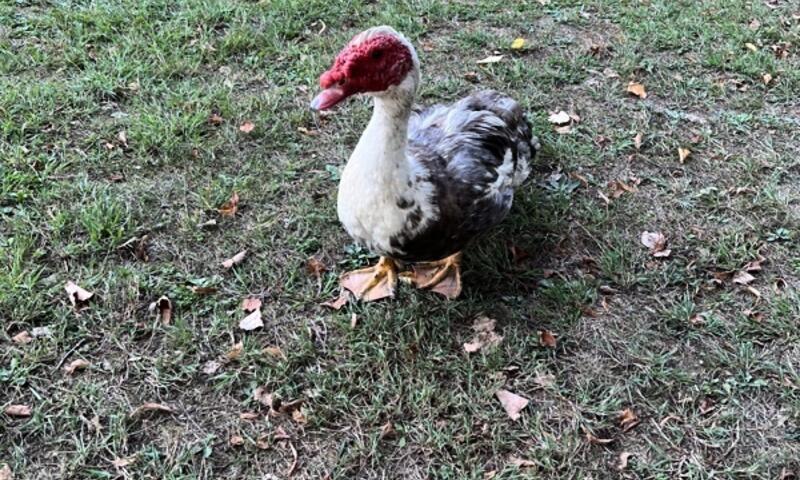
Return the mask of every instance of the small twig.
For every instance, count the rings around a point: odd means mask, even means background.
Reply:
[[[88,341],[88,338],[83,338],[64,355],[61,359],[56,365],[53,370],[55,371],[59,370],[68,357],[84,344]]]

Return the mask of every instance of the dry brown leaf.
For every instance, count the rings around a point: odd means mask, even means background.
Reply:
[[[27,330],[23,330],[12,337],[12,341],[17,344],[25,344],[29,343],[33,341],[33,337],[29,334]]]
[[[667,241],[665,236],[659,232],[650,232],[646,231],[641,234],[640,242],[648,248],[654,257],[667,257],[671,254],[671,250],[666,248]]]
[[[762,270],[762,263],[767,260],[764,256],[759,256],[759,258],[748,263],[744,266],[743,270],[747,272],[757,272]]]
[[[326,301],[320,305],[324,306],[331,308],[335,310],[340,310],[350,299],[350,294],[348,290],[343,290],[340,295],[337,299],[330,301]]]
[[[615,440],[611,438],[600,438],[596,436],[587,430],[586,433],[586,437],[587,441],[591,444],[598,445],[606,445],[611,443]]]
[[[89,366],[91,364],[87,360],[81,359],[76,359],[62,369],[68,375],[74,374],[76,370],[81,370]]]
[[[210,295],[216,293],[218,289],[215,287],[203,287],[193,286],[189,288],[192,292],[199,296],[203,296]]]
[[[643,84],[636,82],[630,82],[627,87],[626,91],[644,100],[647,96],[646,90]]]
[[[229,444],[232,446],[240,446],[244,444],[244,438],[239,435],[232,435],[229,439]]]
[[[307,136],[317,136],[321,133],[320,132],[319,130],[311,130],[305,127],[301,126],[297,127],[297,131]]]
[[[288,477],[292,476],[297,467],[298,463],[298,455],[296,450],[293,444],[290,441],[288,444],[292,454],[293,460],[288,469],[286,475]]]
[[[306,265],[306,270],[309,274],[314,276],[319,279],[324,272],[327,271],[327,267],[322,261],[315,257],[312,257],[307,260]]]
[[[253,393],[253,399],[257,401],[263,405],[268,407],[272,409],[274,401],[273,395],[267,391],[264,386],[260,386],[255,389]]]
[[[286,358],[286,357],[281,348],[276,346],[268,346],[263,349],[262,352],[272,357],[277,358]]]
[[[619,461],[617,467],[617,469],[621,471],[627,469],[629,458],[634,455],[633,454],[629,452],[621,452],[619,456]]]
[[[625,193],[634,193],[638,192],[638,188],[634,185],[629,185],[621,180],[614,180],[616,181],[609,182],[608,185],[610,189],[612,197],[616,199],[623,195]]]
[[[476,61],[476,64],[490,64],[500,62],[504,57],[504,55],[492,55],[484,58],[480,60]]]
[[[243,342],[241,341],[233,345],[233,347],[225,354],[225,358],[230,361],[236,360],[242,355],[243,351]]]
[[[623,432],[627,432],[638,424],[639,420],[636,414],[629,408],[625,408],[620,414],[618,418],[619,423],[623,430]]]
[[[264,326],[260,310],[255,310],[248,315],[239,322],[239,326],[241,330],[247,331],[251,331]]]
[[[769,85],[772,81],[773,80],[773,76],[771,74],[767,73],[766,73],[762,76],[762,80],[765,85]]]
[[[241,306],[241,309],[246,312],[251,312],[260,309],[262,305],[262,301],[256,297],[249,297],[244,299]]]
[[[222,124],[224,119],[217,113],[212,113],[208,118],[208,123],[212,125],[218,125]]]
[[[678,149],[679,162],[682,164],[685,163],[686,159],[691,155],[691,151],[689,149],[680,147]]]
[[[212,360],[205,363],[202,370],[203,372],[204,373],[208,375],[212,375],[217,372],[220,367],[221,367],[221,363],[217,361],[213,360]]]
[[[549,122],[556,125],[562,125],[567,124],[571,122],[571,118],[569,114],[562,110],[561,111],[549,114],[548,121]]]
[[[292,419],[297,423],[303,425],[307,424],[307,420],[301,409],[297,409],[292,412]]]
[[[30,406],[18,404],[13,404],[6,407],[4,411],[6,415],[14,417],[28,417],[32,415],[32,410]]]
[[[0,466],[0,480],[13,480],[13,473],[9,465],[3,463],[1,468]]]
[[[737,273],[734,277],[732,281],[736,284],[743,285],[747,285],[756,279],[755,277],[746,271],[743,270]]]
[[[148,412],[153,412],[174,413],[174,409],[168,406],[159,403],[151,402],[146,402],[135,409],[130,413],[130,417],[134,418]]]
[[[257,448],[262,450],[266,450],[270,448],[269,436],[266,434],[262,434],[257,438],[256,445]]]
[[[249,121],[246,121],[239,126],[239,130],[244,133],[249,133],[253,131],[255,127],[254,123]]]
[[[80,287],[72,281],[68,281],[65,287],[65,289],[69,297],[70,302],[74,308],[79,310],[83,308],[88,300],[92,298],[94,294]]]
[[[509,463],[521,469],[526,468],[537,467],[536,463],[532,461],[519,458],[520,457],[513,456],[509,459]]]
[[[251,421],[259,418],[259,414],[255,412],[243,412],[239,414],[239,419],[247,421]]]
[[[291,439],[290,434],[289,436],[283,428],[283,427],[278,426],[273,434],[273,440],[278,441],[287,440]]]
[[[471,342],[464,343],[463,348],[468,353],[473,353],[478,351],[485,347],[495,347],[501,342],[503,337],[495,333],[494,330],[496,324],[495,320],[484,316],[476,318],[472,328],[476,333]]]
[[[222,266],[226,269],[229,269],[238,264],[242,262],[246,256],[248,251],[247,250],[243,250],[232,257],[222,262]]]
[[[557,341],[554,335],[548,330],[539,330],[539,340],[541,345],[550,348],[556,348],[557,344]]]
[[[759,301],[760,300],[762,295],[761,295],[760,291],[751,286],[746,286],[746,290],[756,297]]]
[[[391,421],[390,421],[381,426],[379,435],[379,439],[383,440],[385,439],[392,438],[396,433],[393,425]]]
[[[516,420],[520,418],[521,414],[520,412],[528,405],[529,400],[523,397],[506,390],[500,389],[495,394],[511,420]]]
[[[126,467],[134,463],[137,459],[136,455],[131,455],[133,456],[119,458],[119,456],[110,462],[116,469],[121,469]]]
[[[559,126],[555,127],[555,132],[562,135],[571,133],[572,129],[571,125],[562,125],[564,126]]]
[[[157,312],[158,317],[164,325],[168,325],[171,323],[172,313],[172,306],[171,302],[168,297],[162,296],[156,301],[150,304],[149,310],[153,312]]]
[[[534,382],[538,385],[543,388],[548,388],[555,385],[556,377],[551,374],[539,374],[534,378]]]
[[[235,190],[231,196],[229,200],[224,203],[218,210],[221,216],[226,217],[234,217],[238,210],[239,197],[237,192]]]
[[[634,144],[635,148],[637,151],[641,149],[643,136],[642,133],[637,133],[635,137],[634,138]]]

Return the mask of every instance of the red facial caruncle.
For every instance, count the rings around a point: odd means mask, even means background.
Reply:
[[[331,108],[348,97],[359,93],[382,92],[394,85],[401,83],[413,66],[412,55],[408,48],[400,39],[388,34],[380,34],[360,42],[357,37],[340,52],[331,68],[320,76],[320,85],[323,89],[311,103],[311,109],[322,110]]]

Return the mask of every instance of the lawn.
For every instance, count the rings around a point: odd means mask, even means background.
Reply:
[[[7,0],[0,7],[0,413],[0,479],[176,479],[215,478],[382,479],[799,478],[800,468],[800,6],[793,0],[537,0],[533,1],[203,0],[82,1]],[[350,36],[379,23],[395,26],[417,45],[424,73],[419,103],[451,102],[480,87],[505,91],[523,103],[543,147],[528,184],[518,191],[512,213],[502,226],[465,251],[464,295],[455,302],[404,287],[395,300],[331,309],[321,304],[338,296],[338,274],[376,260],[347,237],[335,216],[338,175],[370,114],[370,102],[358,99],[323,117],[308,110],[319,76]],[[476,318],[495,319],[499,345],[467,354]],[[263,329],[240,330],[244,298],[260,298]],[[516,421],[509,418],[495,394],[501,388],[531,400]],[[643,231],[663,233],[670,255],[655,256],[640,241]],[[71,280],[94,295],[74,308],[64,286]],[[548,117],[562,110],[576,117],[557,130]],[[240,199],[235,216],[218,211],[235,191]],[[645,86],[646,99],[625,92],[631,81]],[[220,264],[244,249],[245,259],[229,269]],[[494,53],[504,55],[497,63],[475,63]]]

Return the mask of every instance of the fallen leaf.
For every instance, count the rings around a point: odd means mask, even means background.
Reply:
[[[76,359],[62,369],[68,375],[72,375],[75,371],[84,369],[90,365],[89,361],[82,359]]]
[[[264,326],[260,310],[254,310],[254,311],[241,320],[239,324],[240,329],[247,331],[251,331]]]
[[[496,395],[511,420],[515,420],[519,419],[521,415],[520,413],[528,404],[530,400],[506,390],[501,389],[496,392]]]
[[[685,160],[690,156],[691,152],[689,149],[684,148],[680,147],[682,148],[678,148],[679,161],[681,164],[685,163]]]
[[[13,480],[13,473],[9,465],[5,464],[4,463],[0,469],[0,480]]]
[[[171,323],[172,311],[172,306],[171,302],[168,297],[163,296],[150,304],[149,309],[152,312],[157,312],[157,315],[163,324],[168,325]]]
[[[765,85],[769,85],[772,80],[773,80],[773,76],[771,74],[767,73],[766,73],[762,76],[762,80]]]
[[[555,132],[562,135],[571,133],[572,129],[571,125],[562,125],[564,126],[559,126],[555,127]]]
[[[256,297],[249,297],[244,299],[241,306],[241,309],[246,312],[251,312],[260,309],[262,305],[262,303],[260,299]]]
[[[513,456],[509,459],[509,463],[519,468],[524,468],[537,467],[537,464],[533,461],[522,459],[518,457]]]
[[[291,451],[293,458],[293,460],[289,467],[287,471],[286,476],[289,477],[293,474],[297,467],[298,463],[298,455],[296,450],[294,446],[291,442],[288,443],[289,447]]]
[[[571,122],[571,117],[565,111],[561,110],[561,111],[555,113],[551,113],[548,118],[548,122],[557,125],[562,125],[567,124]]]
[[[203,296],[210,295],[216,293],[218,289],[215,287],[203,287],[193,286],[189,288],[192,292],[199,296]]]
[[[743,270],[747,272],[757,272],[762,270],[762,263],[767,259],[764,257],[759,255],[759,258],[748,263],[744,266]]]
[[[612,198],[616,199],[620,197],[625,193],[634,193],[638,192],[638,188],[636,186],[630,185],[621,180],[615,180],[608,183],[611,193]]]
[[[756,279],[755,277],[746,271],[743,270],[737,273],[734,277],[732,281],[736,284],[743,285],[747,285]]]
[[[204,373],[208,375],[212,375],[217,372],[221,365],[219,361],[212,360],[205,363],[202,370],[203,372]]]
[[[477,352],[485,347],[495,347],[502,341],[503,337],[494,332],[496,320],[483,316],[477,318],[471,328],[476,332],[472,341],[463,344],[464,352],[471,353]]]
[[[639,422],[637,415],[629,408],[625,408],[620,414],[618,418],[619,423],[623,430],[623,432],[627,432],[638,424]]]
[[[29,334],[27,330],[23,330],[12,337],[12,341],[17,344],[25,344],[29,343],[33,341],[33,337]]]
[[[118,457],[111,461],[111,464],[117,469],[121,469],[126,467],[134,463],[137,459],[136,455],[132,455],[132,456],[120,458]]]
[[[249,121],[245,121],[244,123],[239,126],[239,130],[244,133],[249,133],[253,131],[255,127],[254,123],[253,123]]]
[[[89,292],[75,284],[75,283],[69,280],[65,286],[65,289],[69,297],[70,302],[74,308],[79,310],[85,307],[86,302],[93,297],[93,293]]]
[[[262,450],[266,450],[270,448],[270,444],[268,434],[264,434],[259,436],[256,442],[257,449],[258,448]]]
[[[208,118],[208,122],[212,125],[219,125],[223,122],[223,118],[217,113],[212,113]]]
[[[587,441],[591,444],[600,445],[606,445],[611,443],[615,440],[612,438],[600,438],[596,436],[587,430],[586,431],[586,437]]]
[[[278,426],[275,431],[273,435],[273,440],[278,441],[287,440],[291,439],[290,435],[288,435],[282,427]]]
[[[267,391],[267,390],[264,386],[260,386],[255,389],[253,393],[253,399],[265,406],[266,406],[272,409],[274,400],[273,395]]]
[[[675,415],[668,415],[668,416],[664,418],[659,422],[659,426],[663,427],[668,422],[673,420],[680,421],[681,419],[679,416]]]
[[[494,479],[497,475],[497,471],[495,470],[490,470],[492,471],[488,471],[483,474],[483,480],[490,480]]]
[[[758,51],[758,47],[752,43],[748,42],[746,44],[745,42],[745,47],[753,52],[757,52]]]
[[[634,144],[635,148],[637,151],[641,149],[643,136],[642,133],[637,133],[635,137],[634,138]]]
[[[504,55],[491,55],[480,60],[476,61],[476,64],[488,64],[500,62],[504,57]]]
[[[307,420],[301,409],[297,409],[292,412],[292,419],[297,423],[303,425],[307,424]]]
[[[626,469],[627,468],[629,459],[633,454],[629,452],[621,452],[619,456],[619,463],[618,461],[617,469],[621,471]]]
[[[263,349],[262,352],[272,357],[279,358],[286,358],[284,353],[283,352],[280,347],[274,346],[268,346]]]
[[[222,266],[226,269],[229,269],[238,264],[242,262],[246,256],[248,252],[247,250],[243,250],[232,257],[222,262]]]
[[[143,235],[139,240],[136,245],[134,249],[134,256],[139,260],[145,262],[149,262],[149,256],[147,252],[147,241],[149,237],[148,235]]]
[[[322,305],[331,308],[335,310],[339,310],[348,302],[350,298],[350,294],[348,290],[343,290],[338,298],[334,300],[330,301],[323,302]]]
[[[232,446],[240,446],[244,444],[244,438],[238,435],[232,435],[229,439],[229,444]]]
[[[30,406],[18,404],[13,404],[5,407],[5,414],[10,416],[17,417],[28,417],[32,415],[32,410]]]
[[[395,436],[395,430],[393,425],[390,421],[381,426],[379,435],[379,439],[384,440]]]
[[[759,301],[761,299],[761,295],[760,291],[751,286],[746,286],[746,290],[756,297]]]
[[[243,412],[239,414],[239,418],[242,420],[249,421],[257,419],[260,415],[258,413],[254,412]]]
[[[316,257],[312,257],[307,260],[306,265],[306,270],[309,274],[314,276],[319,279],[324,272],[327,271],[326,265]]]
[[[122,130],[118,132],[117,137],[117,138],[122,145],[126,147],[128,146],[127,141],[127,136],[125,131],[123,130]]]
[[[237,212],[238,208],[239,198],[238,194],[235,190],[231,196],[229,200],[224,203],[217,211],[224,217],[234,217]]]
[[[539,340],[541,345],[547,347],[552,348],[556,348],[557,344],[557,341],[553,334],[548,330],[539,330]]]
[[[129,416],[133,418],[137,417],[145,413],[149,412],[153,412],[174,413],[174,410],[169,406],[153,402],[146,402],[135,409],[131,412]]]
[[[307,136],[317,136],[320,134],[319,130],[310,130],[306,127],[300,126],[301,127],[297,127],[297,131]]]
[[[198,228],[209,228],[216,227],[217,223],[216,219],[211,219],[197,225]]]
[[[782,278],[777,278],[774,283],[773,288],[776,294],[780,294],[786,289],[787,285],[786,280]]]
[[[748,28],[751,30],[757,30],[760,28],[761,24],[759,20],[758,19],[754,19],[749,23]]]
[[[646,99],[647,95],[644,85],[640,83],[636,82],[630,82],[627,87],[626,91],[642,99]]]
[[[225,358],[230,361],[236,360],[242,355],[243,351],[243,342],[240,341],[233,345],[231,349],[225,354]]]
[[[646,231],[641,234],[640,242],[648,248],[654,257],[667,257],[671,254],[671,250],[666,248],[667,241],[665,236],[659,232],[650,232]]]
[[[701,414],[705,415],[705,414],[709,413],[715,409],[715,403],[712,399],[708,398],[704,398],[701,402],[699,406],[699,410]]]
[[[512,42],[511,47],[511,49],[515,50],[519,50],[524,48],[526,42],[524,38],[517,38]]]
[[[358,319],[358,317],[356,313],[354,311],[351,316],[350,325],[351,329],[355,329],[357,325]]]

